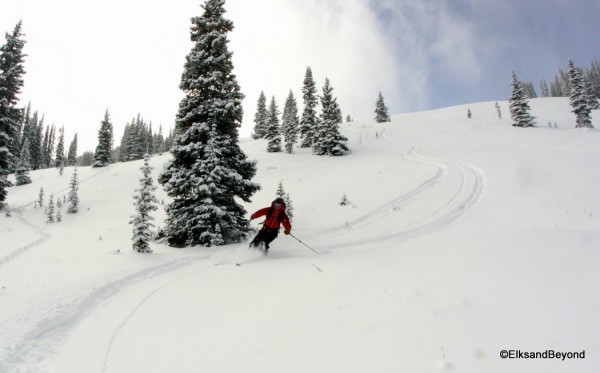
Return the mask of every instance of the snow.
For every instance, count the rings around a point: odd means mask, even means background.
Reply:
[[[593,372],[600,370],[600,321],[596,315],[600,305],[600,192],[600,131],[576,128],[567,97],[530,100],[539,128],[512,128],[507,102],[500,102],[504,119],[498,119],[494,101],[392,116],[392,123],[354,122],[340,126],[352,153],[342,157],[314,157],[309,149],[296,149],[296,154],[267,153],[267,141],[243,139],[241,145],[250,159],[258,159],[257,181],[264,187],[245,208],[250,213],[271,203],[281,181],[294,204],[293,234],[321,254],[316,254],[291,237],[280,234],[266,258],[242,244],[219,247],[174,249],[152,242],[153,255],[132,252],[130,216],[135,212],[132,200],[141,172],[142,161],[115,164],[105,168],[78,168],[80,212],[63,215],[63,222],[48,224],[43,209],[33,207],[41,187],[56,200],[68,194],[70,167],[61,177],[55,169],[31,172],[32,184],[9,188],[8,201],[13,217],[0,216],[0,372]],[[500,359],[503,350],[585,352],[585,359]],[[151,159],[155,181],[170,154]],[[166,216],[161,207],[153,214],[159,227]],[[163,189],[156,190],[157,199],[168,202]],[[594,111],[594,125],[599,128],[600,112]],[[339,206],[344,193],[352,204]],[[547,128],[546,122],[557,122],[559,128]]]

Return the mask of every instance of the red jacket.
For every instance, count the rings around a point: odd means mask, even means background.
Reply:
[[[280,222],[284,226],[286,234],[290,232],[292,228],[287,215],[284,209],[277,210],[276,208],[272,207],[267,207],[257,211],[251,215],[251,219],[253,219],[268,215],[270,210],[272,209],[271,213],[266,219],[263,225],[263,229],[279,229]]]

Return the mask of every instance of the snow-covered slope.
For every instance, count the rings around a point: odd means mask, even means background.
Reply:
[[[259,160],[256,180],[264,187],[247,207],[249,213],[271,203],[280,180],[292,198],[294,209],[293,234],[321,254],[315,254],[293,238],[281,235],[273,244],[268,258],[247,249],[245,244],[213,248],[175,249],[153,243],[154,254],[144,255],[131,252],[132,195],[139,182],[141,161],[114,165],[103,169],[79,168],[81,211],[75,215],[63,214],[63,223],[47,224],[42,209],[33,207],[41,186],[56,198],[66,194],[72,169],[59,176],[56,170],[33,171],[31,185],[10,188],[8,201],[13,217],[0,216],[0,372],[585,372],[600,370],[600,323],[598,319],[600,280],[600,131],[575,129],[567,99],[535,99],[530,102],[540,128],[512,128],[508,119],[498,119],[494,101],[469,105],[474,117],[467,120],[467,105],[395,116],[391,124],[347,123],[342,126],[353,154],[337,158],[312,156],[309,149],[299,149],[295,155],[266,153],[266,142],[245,140],[241,145],[250,158]],[[501,350],[585,352],[585,359],[501,359]],[[156,176],[170,155],[152,158]],[[159,226],[165,215],[161,208],[155,215]],[[345,193],[352,205],[338,205]],[[508,117],[507,104],[501,102],[503,117]],[[600,127],[599,112],[593,112],[596,127]],[[547,121],[556,122],[559,128],[547,128]],[[158,198],[168,200],[160,188]]]

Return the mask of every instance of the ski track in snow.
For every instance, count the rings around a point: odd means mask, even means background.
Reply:
[[[33,320],[25,327],[27,331],[19,337],[12,337],[17,340],[4,347],[0,360],[0,372],[49,372],[56,365],[56,361],[62,345],[73,328],[80,322],[91,314],[95,308],[126,289],[139,283],[175,271],[193,264],[200,260],[208,259],[210,255],[201,255],[194,257],[187,257],[138,271],[108,282],[102,281],[102,285],[97,287],[91,286],[74,294],[72,293],[59,299],[48,299],[42,304],[38,304],[26,315],[33,316]],[[164,284],[144,299],[135,309],[139,308],[151,295],[167,284]],[[213,268],[213,264],[201,270]],[[21,326],[26,321],[18,320]]]
[[[332,249],[378,243],[383,244],[402,242],[407,240],[434,232],[456,221],[466,214],[468,210],[474,206],[482,195],[484,187],[484,174],[480,169],[473,165],[448,159],[439,159],[422,156],[416,153],[414,145],[403,156],[410,161],[417,162],[434,167],[438,170],[433,176],[424,181],[412,190],[402,195],[343,225],[333,227],[315,232],[310,236],[329,236],[331,241],[348,234],[348,225],[352,230],[364,228],[391,214],[394,210],[412,203],[418,198],[422,198],[433,186],[450,181],[452,176],[461,180],[458,188],[444,203],[429,211],[427,217],[403,225],[399,231],[389,234],[370,237],[364,239],[343,241],[320,246],[321,249]],[[378,135],[397,146],[400,145],[387,135],[385,129]],[[364,130],[360,136],[360,142],[366,147],[370,147],[365,138]]]
[[[25,219],[22,214],[26,207],[32,204],[34,202],[30,202],[26,204],[12,209],[11,212],[17,213],[19,220],[24,224],[35,229],[34,233],[41,237],[35,241],[16,249],[9,254],[1,258],[0,259],[0,266],[1,266],[16,259],[22,254],[36,246],[37,246],[46,241],[51,235],[44,231],[42,227],[32,224]],[[95,174],[79,180],[79,184],[86,182],[107,171],[110,167],[106,167]],[[69,189],[68,187],[56,192],[57,194],[65,191]]]
[[[21,329],[26,331],[15,337],[0,355],[0,372],[26,372],[48,371],[55,365],[62,345],[74,328],[98,307],[112,298],[141,282],[161,275],[170,274],[205,259],[209,259],[210,255],[183,258],[125,275],[96,287],[92,286],[66,295],[59,299],[48,299],[41,304],[37,304],[29,314],[28,325],[23,328],[23,320],[19,320]],[[332,243],[319,247],[323,249],[330,249],[378,243],[400,242],[433,232],[459,219],[479,200],[484,188],[484,175],[476,166],[447,159],[434,159],[417,154],[413,146],[407,152],[400,154],[410,161],[420,163],[435,169],[434,173],[409,192],[394,198],[380,206],[347,223],[354,229],[362,229],[387,217],[400,207],[407,205],[422,197],[435,186],[448,181],[450,177],[458,177],[460,181],[459,187],[440,205],[428,212],[427,216],[404,225],[397,232],[363,239],[335,242],[338,237],[343,239],[348,230],[346,224],[315,232],[309,236],[329,237]],[[116,327],[106,347],[101,371],[106,372],[109,366],[112,347],[120,333],[143,305],[164,287],[191,274],[187,273],[164,282],[152,290],[125,315],[122,322]],[[31,224],[19,214],[19,219],[25,224],[35,229],[40,238],[34,242],[19,248],[0,260],[0,266],[13,260],[23,253],[47,240],[51,236],[40,228]],[[397,142],[387,136],[384,130],[379,136],[397,146]],[[370,147],[362,131],[360,141],[366,148]],[[196,270],[193,274],[215,267],[214,263]],[[80,181],[90,180],[94,175]]]

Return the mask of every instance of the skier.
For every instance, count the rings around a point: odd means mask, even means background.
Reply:
[[[283,224],[284,228],[284,234],[289,235],[292,228],[285,210],[286,206],[284,200],[281,198],[276,198],[272,203],[270,207],[263,208],[252,214],[250,220],[258,218],[262,216],[266,216],[266,220],[264,221],[263,226],[257,235],[250,244],[250,247],[258,247],[263,241],[265,246],[264,250],[265,254],[268,252],[269,244],[277,237],[280,228],[280,224]]]

